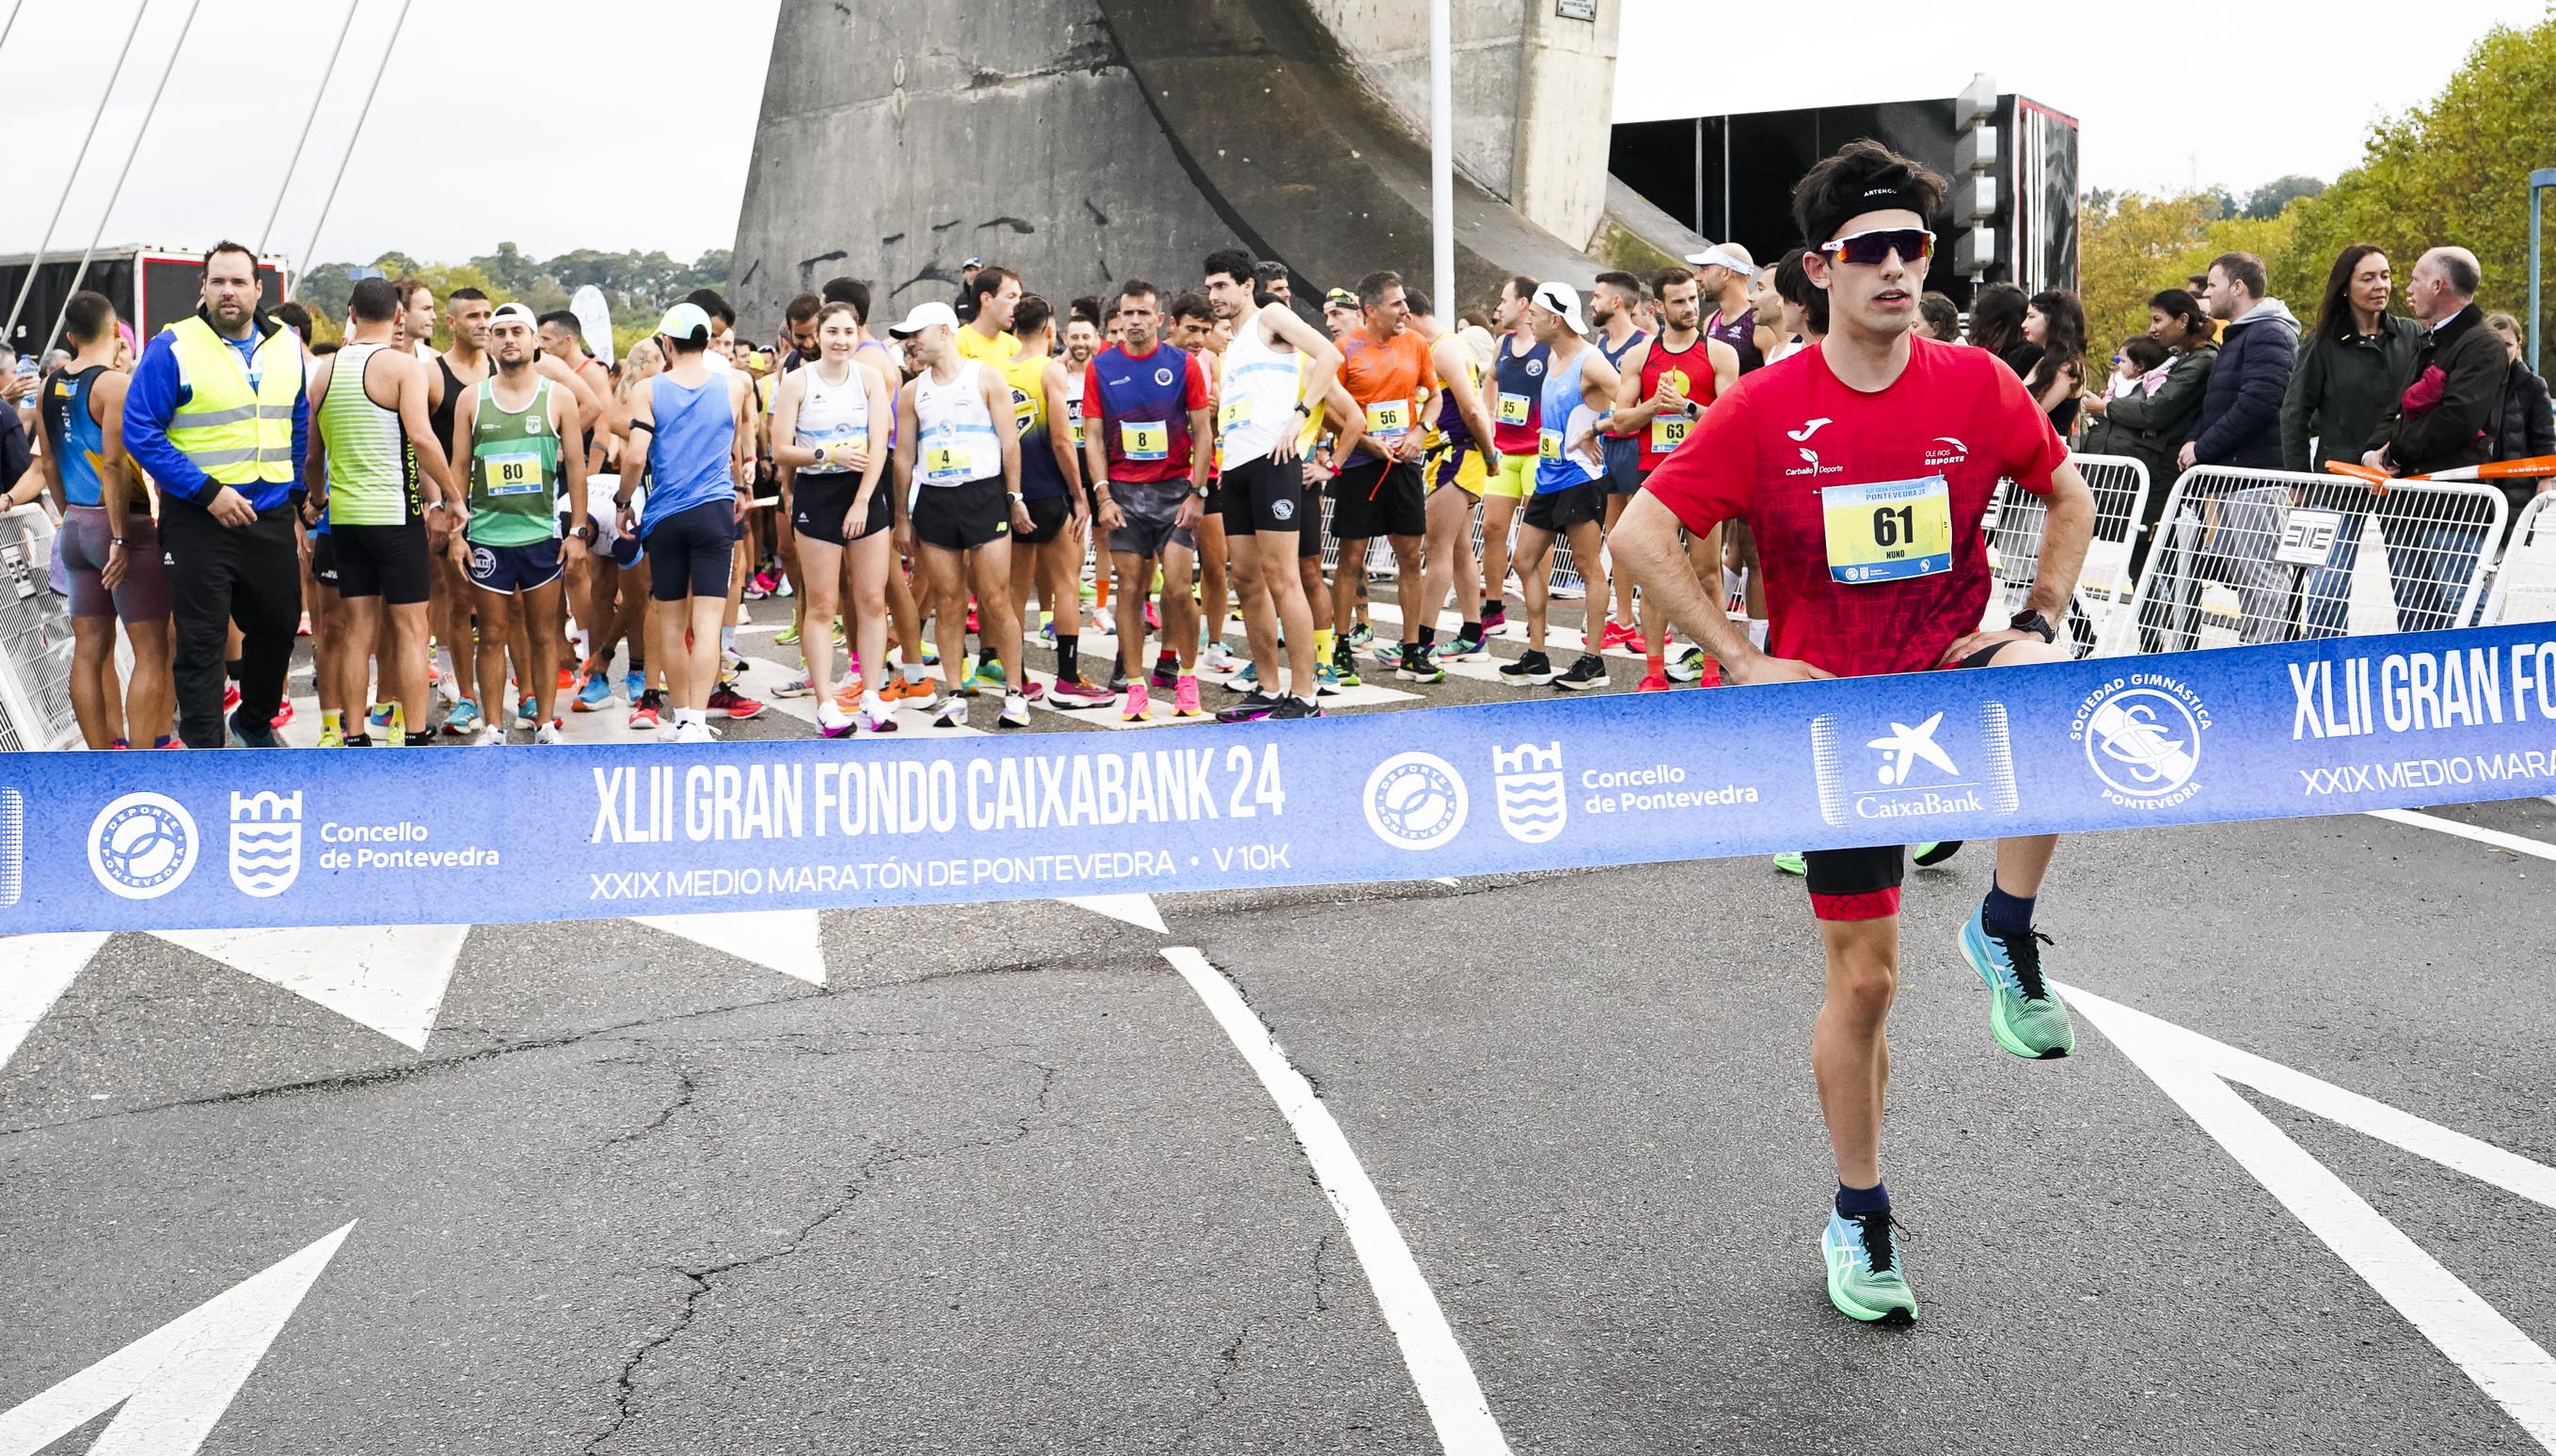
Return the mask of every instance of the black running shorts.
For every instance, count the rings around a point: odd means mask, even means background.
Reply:
[[[395,606],[428,601],[431,573],[426,528],[421,520],[397,525],[361,526],[332,523],[328,538],[332,543],[337,588],[342,598],[378,597]]]
[[[725,598],[728,589],[738,529],[733,498],[720,498],[681,511],[654,524],[646,533],[645,544],[652,600],[671,602],[688,598]]]
[[[1265,455],[1227,468],[1222,478],[1222,519],[1228,536],[1273,532],[1299,532],[1304,526],[1308,505],[1301,459],[1277,462]]]
[[[1009,495],[1002,476],[991,476],[955,486],[923,486],[913,509],[914,532],[920,544],[956,550],[974,549],[1006,537],[1011,529]]]
[[[1426,533],[1426,512],[1422,476],[1417,462],[1359,459],[1341,472],[1332,484],[1334,507],[1330,533],[1339,541],[1370,540],[1380,537],[1423,537]]]

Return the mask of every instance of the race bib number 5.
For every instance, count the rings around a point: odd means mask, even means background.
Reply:
[[[541,456],[536,452],[480,455],[481,481],[484,493],[491,497],[518,496],[539,493],[543,490]]]
[[[1121,422],[1121,452],[1129,461],[1155,461],[1168,459],[1169,450],[1168,424],[1164,422]]]
[[[1950,571],[1952,531],[1948,481],[1939,475],[1907,481],[1827,487],[1822,492],[1826,542],[1832,578],[1840,583],[1856,584],[1903,580]]]
[[[1218,423],[1219,433],[1229,433],[1235,429],[1250,425],[1252,418],[1252,400],[1247,397],[1240,397],[1224,403],[1219,410]]]

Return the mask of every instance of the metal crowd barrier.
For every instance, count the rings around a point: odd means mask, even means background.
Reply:
[[[2382,491],[2346,476],[2205,466],[2184,473],[2172,487],[2127,611],[2114,614],[2100,654],[2126,655],[2288,641],[2303,638],[2446,629],[2474,622],[2487,568],[2500,539],[2507,511],[2501,493],[2490,484],[2393,481]]]
[[[41,502],[0,513],[0,751],[72,749],[83,743],[70,702],[69,681],[73,642],[67,598],[53,591],[50,578],[56,529]]]
[[[2127,604],[2132,584],[2132,565],[2151,485],[2145,464],[2129,457],[2076,453],[2070,457],[2093,491],[2098,515],[2080,580],[2061,629],[2079,658],[2095,654]],[[2023,608],[2035,578],[2047,511],[2045,499],[2001,479],[1984,528],[1996,589],[1985,623],[1999,628]]]
[[[2543,492],[2530,498],[2519,513],[2497,565],[2483,616],[2485,625],[2523,622],[2556,621],[2556,493]]]

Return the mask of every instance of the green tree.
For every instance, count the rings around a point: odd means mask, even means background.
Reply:
[[[2524,310],[2527,291],[2527,173],[2556,163],[2556,13],[2525,29],[2496,26],[2479,40],[2442,91],[2430,101],[2373,129],[2362,162],[2307,206],[2287,254],[2274,267],[2274,283],[2294,300],[2312,303],[2334,257],[2347,244],[2367,240],[2386,251],[2401,281],[2424,249],[2443,244],[2465,245],[2478,255],[2485,280],[2480,302],[2489,309]],[[2542,330],[2551,319],[2532,320]]]
[[[2189,276],[2206,271],[2211,260],[2232,250],[2256,254],[2272,269],[2294,251],[2293,240],[2312,202],[2295,198],[2273,217],[2256,219],[2237,214],[2220,215],[2218,196],[2200,191],[2166,198],[2124,193],[2105,209],[2088,208],[2082,221],[2080,294],[2088,315],[2090,349],[2107,350],[2130,334],[2147,331],[2147,300],[2162,289],[2185,287]],[[2302,306],[2294,294],[2287,302]]]
[[[2242,216],[2254,220],[2267,220],[2278,215],[2296,198],[2321,196],[2327,185],[2321,179],[2303,175],[2287,175],[2257,187],[2247,194],[2239,209]]]

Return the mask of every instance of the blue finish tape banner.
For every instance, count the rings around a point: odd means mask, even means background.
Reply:
[[[2556,792],[2556,623],[1756,687],[1562,698],[1199,730],[508,750],[25,754],[0,757],[0,932],[503,921],[1360,883],[1760,854],[1788,850],[2346,812]]]

